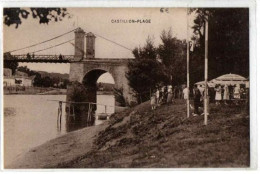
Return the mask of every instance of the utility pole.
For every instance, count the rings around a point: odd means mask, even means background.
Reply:
[[[206,15],[205,24],[205,83],[204,100],[204,125],[207,125],[208,119],[208,21],[209,17],[207,16]]]
[[[186,40],[187,44],[187,87],[188,91],[187,102],[187,117],[188,119],[190,114],[190,110],[189,106],[190,104],[189,97],[190,93],[189,78],[189,46],[190,48],[189,43],[189,26],[188,11],[188,7],[187,9],[187,40],[186,38],[187,42]]]

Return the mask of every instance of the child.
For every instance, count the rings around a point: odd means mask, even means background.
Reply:
[[[156,94],[154,93],[152,93],[151,98],[151,106],[152,110],[155,110],[156,108]]]

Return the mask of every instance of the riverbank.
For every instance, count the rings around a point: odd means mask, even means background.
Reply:
[[[151,111],[149,102],[144,103],[135,107],[113,115],[107,123],[98,127],[91,127],[80,130],[50,141],[32,150],[17,160],[17,164],[13,164],[8,168],[152,168],[159,167],[163,168],[208,167],[249,167],[250,163],[249,138],[249,115],[244,111],[245,105],[235,106],[219,106],[211,105],[211,108],[208,126],[203,126],[203,116],[186,118],[186,108],[184,100],[176,100],[174,104],[160,106],[155,111]]]
[[[14,87],[13,88],[9,87],[10,88],[4,88],[4,95],[66,95],[67,91],[66,89],[55,88],[51,88],[35,87],[16,87],[18,88]]]
[[[20,155],[11,165],[4,167],[7,169],[16,169],[21,168],[19,169],[38,168],[52,168],[57,166],[61,163],[70,162],[77,159],[84,154],[90,152],[93,147],[93,141],[97,136],[99,132],[104,130],[108,125],[106,121],[103,124],[95,126],[88,127],[83,129],[72,132],[62,136],[49,141],[37,147],[31,149],[30,151]]]
[[[4,88],[4,95],[66,95],[67,91],[67,89],[53,88],[34,87],[18,87],[16,90],[16,87],[11,88],[11,87],[9,88]],[[114,95],[114,92],[112,91],[97,91],[97,95]]]

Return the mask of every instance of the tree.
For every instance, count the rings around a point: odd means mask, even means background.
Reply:
[[[139,47],[140,48],[135,48],[133,51],[133,53],[136,59],[151,59],[155,60],[157,56],[157,50],[154,46],[154,44],[152,39],[149,35],[146,41],[146,45],[143,48]]]
[[[114,96],[115,96],[115,100],[119,105],[120,106],[124,107],[129,106],[129,102],[128,104],[123,94],[123,88],[113,88]]]
[[[143,48],[135,48],[133,52],[134,55],[136,59],[130,62],[129,62],[128,66],[129,70],[126,74],[126,76],[129,82],[129,84],[135,92],[137,97],[138,103],[145,101],[149,98],[151,90],[152,91],[161,83],[163,83],[167,81],[167,75],[165,69],[165,67],[160,62],[156,61],[156,49],[153,45],[152,40],[148,37],[146,44]]]
[[[186,46],[185,41],[178,40],[178,39],[172,36],[172,30],[170,29],[167,31],[163,30],[160,37],[161,37],[162,42],[163,43],[159,45],[158,52],[159,55],[162,60],[162,62],[166,67],[170,78],[171,76],[171,84],[174,85],[179,85],[183,83],[186,79],[186,54],[185,49],[186,51]]]
[[[65,16],[69,16],[70,17],[68,12],[66,8],[30,8],[30,11],[26,9],[22,8],[4,8],[4,24],[8,26],[15,24],[17,29],[22,23],[22,19],[27,19],[30,14],[31,14],[34,19],[38,19],[40,24],[47,24],[51,21],[56,21],[54,22],[61,21]]]
[[[208,57],[209,75],[209,79],[215,78],[222,74],[231,73],[239,74],[248,78],[249,72],[249,8],[210,8],[208,9],[192,9],[191,12],[195,12],[197,16],[194,21],[193,32],[194,30],[194,35],[198,38],[198,42],[193,54],[191,56],[191,68],[193,67],[199,71],[203,71],[201,72],[191,73],[191,81],[197,82],[193,79],[203,80],[204,59],[205,39],[205,31],[204,27],[205,23],[205,17],[208,16],[209,20],[209,27],[208,50]]]
[[[13,76],[15,72],[17,67],[18,67],[18,63],[14,61],[4,61],[4,68],[8,68],[12,70],[12,74]]]
[[[14,74],[18,66],[18,62],[14,61],[4,61],[4,68],[8,68],[12,70],[12,76]],[[13,59],[13,58],[10,53],[4,53],[4,57],[8,57],[9,59]]]
[[[35,76],[33,83],[33,86],[42,87],[42,81],[41,74],[40,73],[36,73]]]
[[[42,81],[42,86],[45,87],[52,87],[53,85],[53,80],[48,76],[46,76],[41,79]]]
[[[19,66],[17,69],[18,71],[26,73],[30,76],[31,72],[32,71],[28,68],[26,67],[28,66]]]

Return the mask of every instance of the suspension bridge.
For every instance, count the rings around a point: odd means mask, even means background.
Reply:
[[[65,36],[73,32],[78,32],[76,31],[81,30],[81,28],[77,28],[62,34],[46,40],[24,47],[17,49],[11,50],[4,53],[3,58],[4,56],[4,61],[8,61],[26,63],[72,63],[84,61],[90,61],[89,59],[85,59],[87,55],[83,48],[79,48],[75,43],[76,43],[76,37],[75,39],[71,39],[46,48],[36,50],[28,52],[27,54],[14,54],[12,53],[17,52],[23,50],[30,49],[37,46],[45,44],[57,39]],[[75,59],[75,56],[78,56],[76,55],[64,55],[61,53],[57,55],[43,54],[37,54],[37,53],[52,49],[54,49],[61,46],[66,44],[70,44],[82,53],[81,58]],[[132,51],[132,49],[126,47],[114,41],[100,35],[95,35],[92,33],[91,37],[95,37],[97,36],[107,41],[116,45],[129,51]],[[109,59],[112,61],[117,61],[120,59],[110,58],[97,58],[101,61],[104,61],[105,59]],[[87,34],[83,35],[87,37]]]
[[[69,63],[70,67],[69,78],[70,82],[79,82],[85,86],[87,90],[87,97],[84,101],[88,103],[96,103],[97,99],[96,97],[97,91],[96,83],[99,77],[106,72],[110,73],[113,78],[115,83],[114,88],[122,90],[123,96],[128,104],[135,100],[135,99],[129,85],[126,77],[126,73],[128,70],[128,62],[134,58],[95,58],[95,38],[99,37],[120,47],[132,52],[132,50],[114,41],[104,37],[100,35],[95,34],[91,32],[86,33],[82,28],[78,28],[57,36],[28,46],[13,50],[8,51],[4,53],[4,61],[20,62],[33,63]],[[73,39],[50,46],[46,48],[36,50],[29,52],[25,52],[28,54],[14,54],[14,53],[22,50],[26,50],[34,48],[39,45],[45,44],[71,33],[74,32],[74,39]],[[42,54],[42,52],[50,49],[54,49],[65,44],[71,44],[74,48],[74,55],[64,55],[60,53],[57,55]],[[74,92],[73,92],[76,87],[72,85],[67,85],[67,94],[66,103],[69,108],[74,99],[73,98]],[[85,120],[82,117],[81,120]],[[41,52],[41,54],[37,53]],[[87,110],[90,108],[86,108]]]

